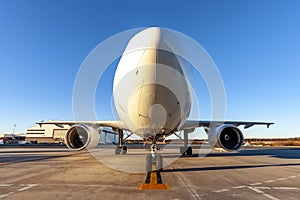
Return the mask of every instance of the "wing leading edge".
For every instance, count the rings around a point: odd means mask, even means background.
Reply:
[[[243,125],[245,129],[249,128],[255,125],[266,125],[268,129],[271,125],[275,124],[272,122],[253,122],[235,121],[203,121],[191,120],[187,120],[183,126],[180,128],[184,130],[187,129],[193,129],[199,127],[208,127],[218,125],[226,124],[230,124],[235,126],[239,126]]]
[[[203,120],[199,121],[195,120],[187,120],[183,126],[182,125],[181,130],[189,130],[194,129],[200,127],[207,127],[220,125],[225,124],[230,124],[236,126],[244,126],[245,129],[249,128],[255,125],[266,125],[268,129],[269,127],[275,123],[271,122],[254,122],[234,121],[215,121]],[[110,127],[114,129],[120,129],[130,131],[122,121],[49,121],[45,122],[37,122],[35,123],[41,126],[44,124],[53,124],[59,127],[61,127],[64,125],[69,125],[71,126],[77,124],[85,124],[93,126],[103,126]]]
[[[59,127],[61,127],[64,125],[69,125],[71,126],[77,124],[84,124],[94,126],[103,126],[110,127],[114,129],[116,129],[129,130],[122,121],[49,121],[45,122],[37,122],[35,123],[41,126],[44,124],[53,124]]]

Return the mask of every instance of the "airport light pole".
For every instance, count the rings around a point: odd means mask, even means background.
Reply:
[[[13,136],[15,134],[16,124],[14,124],[13,127]]]

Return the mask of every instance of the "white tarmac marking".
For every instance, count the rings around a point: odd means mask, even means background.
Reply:
[[[254,187],[257,189],[261,190],[262,189],[263,190],[268,189],[272,189],[269,187]]]
[[[14,194],[14,192],[9,192],[9,193],[1,195],[0,194],[0,199],[8,196]]]
[[[258,182],[256,183],[252,183],[247,186],[242,185],[238,186],[231,187],[231,189],[237,189],[247,188],[272,200],[279,200],[279,199],[271,195],[266,193],[263,191],[261,190],[269,190],[273,189],[278,190],[300,190],[300,188],[296,187],[267,187],[259,186],[256,185],[262,185],[263,183]],[[277,181],[281,181],[295,178],[299,176],[300,176],[300,173],[299,175],[295,175],[284,178],[278,178],[274,180],[270,180],[262,181],[265,183],[272,183]],[[226,192],[230,190],[230,189],[220,189],[212,192],[219,193]],[[256,188],[253,186],[257,186]]]
[[[263,183],[251,183],[253,184],[249,184],[252,186],[261,185]]]
[[[268,194],[264,193],[263,195],[267,197],[272,200],[281,200],[277,198]]]
[[[222,190],[217,190],[213,192],[218,193],[229,191],[229,189],[220,189]]]
[[[249,187],[248,185],[248,188],[260,194],[263,194],[264,192],[260,190],[255,187]]]
[[[279,190],[300,190],[300,188],[294,187],[273,187],[274,189]]]
[[[21,188],[17,190],[18,192],[23,191],[24,191],[38,185],[39,184],[23,184],[19,186],[26,186],[22,188]]]
[[[281,181],[284,180],[287,180],[287,178],[279,178],[275,180]]]
[[[6,197],[10,195],[8,194],[2,194],[4,195],[0,195],[0,199]]]
[[[12,186],[12,184],[0,184],[0,187],[7,187]]]
[[[270,183],[275,182],[275,180],[268,180],[266,181],[263,182]]]
[[[19,192],[24,191],[38,185],[39,184],[23,184],[19,185],[19,186],[23,187],[15,191]],[[14,194],[14,192],[10,192],[5,194],[0,195],[0,199],[7,197],[13,194]],[[13,186],[13,184],[0,184],[0,187],[9,187]]]
[[[265,193],[259,189],[265,189],[266,188],[271,189],[267,187],[247,187],[250,189],[254,191],[267,197],[272,200],[279,200],[279,199],[269,194]]]
[[[243,186],[239,186],[231,187],[234,189],[239,189],[246,188],[246,186],[242,185]]]

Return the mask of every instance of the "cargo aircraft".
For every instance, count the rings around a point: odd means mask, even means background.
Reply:
[[[191,98],[189,86],[182,66],[177,55],[163,39],[163,34],[161,28],[157,27],[150,27],[139,32],[130,39],[120,59],[114,76],[113,89],[113,96],[116,110],[121,120],[113,121],[62,121],[36,122],[41,126],[44,124],[55,124],[58,126],[69,125],[72,127],[66,132],[65,140],[68,148],[75,150],[91,149],[97,146],[99,142],[99,128],[104,127],[111,127],[119,137],[119,143],[115,149],[115,154],[127,154],[127,148],[124,144],[123,139],[123,131],[129,131],[136,134],[145,140],[151,142],[151,153],[146,156],[146,170],[151,172],[153,164],[160,171],[163,167],[162,157],[157,151],[157,147],[156,142],[161,139],[183,130],[184,134],[184,146],[180,147],[180,153],[184,155],[192,155],[192,147],[188,145],[188,134],[192,132],[199,127],[204,127],[208,135],[208,139],[211,144],[228,151],[234,151],[238,150],[242,147],[244,139],[243,134],[238,126],[244,126],[244,128],[248,128],[254,125],[265,125],[268,127],[274,123],[267,122],[219,121],[188,120],[191,108]]]

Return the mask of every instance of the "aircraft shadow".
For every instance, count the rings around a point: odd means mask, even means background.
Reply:
[[[192,154],[194,155],[187,157],[192,159],[196,159],[200,157],[233,157],[254,156],[266,156],[278,158],[283,159],[300,159],[300,148],[266,148],[262,149],[244,149],[238,152],[232,153],[224,152],[210,153],[206,155]],[[165,169],[164,172],[174,172],[197,171],[201,171],[220,170],[243,169],[256,168],[271,167],[294,166],[300,166],[300,162],[298,163],[292,163],[270,164],[260,164],[248,165],[226,166],[219,166],[203,167],[189,168],[169,169]],[[168,154],[167,156],[163,156],[165,157],[168,158]]]
[[[284,159],[300,159],[300,148],[264,148],[262,149],[243,149],[237,152],[214,152],[206,154],[201,154],[194,153],[198,151],[197,150],[193,150],[194,154],[190,156],[186,156],[191,158],[208,157],[234,157],[253,156],[266,156]],[[163,157],[168,157],[170,158],[175,157],[177,156],[171,155],[166,155]]]
[[[40,153],[38,152],[25,152],[31,154],[29,155],[20,155],[22,154],[16,155],[12,155],[0,156],[0,163],[3,165],[8,165],[14,163],[22,163],[38,161],[51,159],[58,158],[67,157],[75,155],[86,154],[90,152],[84,151],[80,152],[77,152],[64,155],[36,155],[33,153]],[[42,151],[42,153],[47,153],[44,151]],[[53,153],[53,151],[50,152]],[[17,152],[12,152],[15,153]],[[5,153],[7,153],[6,151]]]
[[[200,171],[207,171],[220,170],[224,170],[241,169],[259,168],[268,167],[274,167],[291,166],[300,166],[300,163],[290,163],[288,164],[267,164],[249,165],[229,166],[220,166],[206,167],[188,168],[184,168],[168,169],[164,169],[163,172],[183,172]]]
[[[214,153],[208,154],[208,157],[214,157],[223,156],[221,157],[228,156],[268,156],[277,158],[288,159],[300,159],[300,148],[264,148],[262,149],[242,149],[241,151],[233,153],[224,152],[220,154],[221,153]]]

